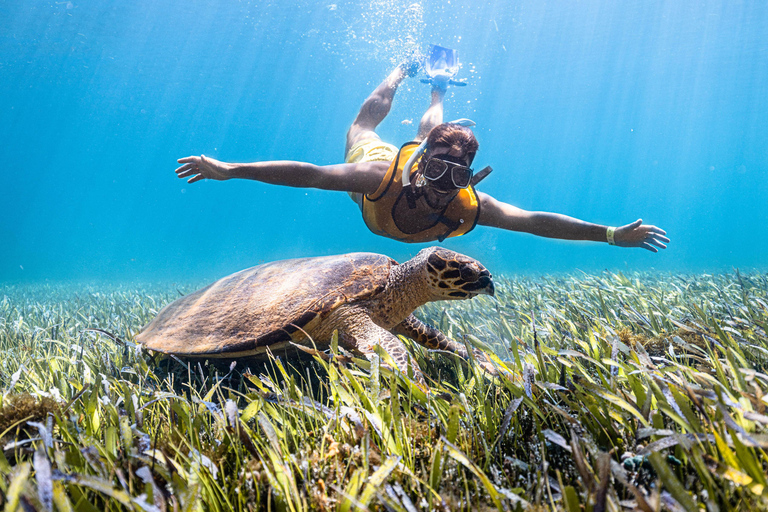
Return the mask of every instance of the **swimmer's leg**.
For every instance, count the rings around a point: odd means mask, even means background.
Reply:
[[[373,131],[382,122],[389,112],[397,88],[404,79],[415,72],[410,64],[405,63],[397,66],[389,75],[371,94],[364,102],[355,120],[348,131],[346,141],[345,156],[356,142],[370,138],[379,139],[378,135]]]
[[[422,117],[420,123],[416,140],[421,141],[426,138],[431,130],[436,126],[443,123],[443,99],[446,92],[446,88],[438,85],[433,85],[431,96],[431,104]]]

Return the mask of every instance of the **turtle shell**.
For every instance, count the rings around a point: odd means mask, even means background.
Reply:
[[[340,305],[369,298],[382,291],[386,284],[391,266],[398,264],[387,256],[370,253],[353,253],[337,256],[283,260],[261,265],[235,273],[166,306],[135,338],[150,350],[179,355],[225,357],[254,355],[264,352],[267,346],[281,345],[304,338],[304,331],[311,331]]]

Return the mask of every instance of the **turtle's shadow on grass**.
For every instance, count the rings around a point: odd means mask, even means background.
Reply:
[[[155,375],[159,380],[168,383],[174,393],[189,396],[191,392],[196,395],[205,396],[216,384],[225,392],[230,391],[243,395],[254,392],[257,388],[268,389],[264,394],[292,394],[284,393],[291,380],[306,395],[319,402],[326,402],[329,392],[329,376],[326,368],[311,355],[293,347],[288,347],[273,352],[274,358],[183,358],[158,355],[148,356]],[[440,354],[431,354],[425,350],[411,347],[411,353],[429,382],[436,383],[455,389],[459,387],[462,379],[458,372],[468,372],[467,364],[458,358]],[[350,362],[343,362],[345,358],[340,358],[340,362],[326,363],[346,366],[350,370],[367,373],[367,371]],[[382,385],[386,386],[386,378],[382,376]],[[284,372],[279,369],[278,365],[282,366]]]
[[[328,379],[325,370],[312,357],[293,348],[273,352],[275,360],[263,358],[195,358],[158,355],[149,356],[148,364],[154,367],[154,374],[160,380],[166,382],[174,393],[186,395],[193,391],[203,397],[213,387],[218,385],[225,393],[230,390],[243,394],[251,393],[256,386],[253,379],[260,381],[263,387],[270,388],[277,387],[284,388],[286,379],[276,365],[281,364],[287,376],[303,386],[309,382],[311,389],[318,389],[322,378]]]

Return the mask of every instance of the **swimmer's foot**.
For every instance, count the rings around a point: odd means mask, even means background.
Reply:
[[[390,87],[397,87],[406,78],[416,76],[422,68],[423,62],[423,56],[418,51],[414,51],[410,56],[398,65],[389,75],[388,80]]]
[[[423,64],[424,58],[422,54],[418,50],[414,50],[412,54],[403,62],[399,66],[403,71],[404,74],[409,77],[415,77],[421,69]]]
[[[451,75],[443,74],[437,74],[426,81],[432,84],[433,89],[435,89],[444,93],[447,91],[448,86],[451,81],[452,77]]]
[[[466,86],[466,82],[454,79],[459,69],[458,51],[436,45],[432,45],[428,56],[425,61],[424,68],[428,78],[420,80],[423,82],[431,84],[433,88],[445,91],[449,84],[459,86]]]
[[[456,80],[447,75],[437,75],[433,77],[421,79],[421,82],[427,84],[431,84],[434,89],[438,89],[443,91],[443,92],[447,91],[448,85],[460,86],[461,87],[468,85],[466,81],[462,80]]]

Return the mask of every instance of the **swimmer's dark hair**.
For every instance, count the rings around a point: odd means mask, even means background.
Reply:
[[[479,147],[479,144],[472,131],[467,127],[452,123],[443,123],[433,128],[428,135],[427,140],[427,156],[431,155],[437,148],[447,148],[461,152],[467,156],[468,163],[471,164]]]

